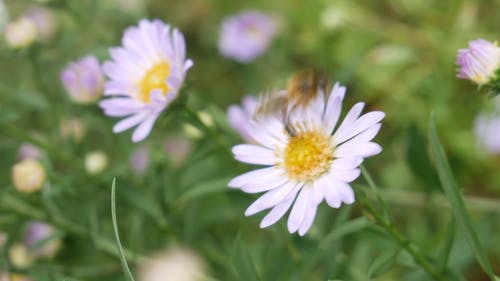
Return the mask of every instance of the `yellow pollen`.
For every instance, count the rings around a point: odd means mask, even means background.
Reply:
[[[313,180],[315,179],[327,171],[333,158],[333,148],[330,144],[330,137],[321,132],[315,131],[311,131],[302,133],[290,138],[289,142],[284,151],[284,166],[289,178],[301,181]]]
[[[161,90],[162,94],[165,95],[169,92],[169,88],[166,81],[170,74],[170,65],[166,62],[162,62],[155,65],[148,70],[140,83],[140,92],[139,99],[146,103],[151,103],[150,95],[151,91],[156,90],[156,89]]]

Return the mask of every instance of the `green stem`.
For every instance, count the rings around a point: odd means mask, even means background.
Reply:
[[[362,206],[376,221],[380,225],[411,255],[418,264],[422,266],[434,279],[440,281],[444,281],[444,279],[440,273],[435,269],[419,251],[415,245],[411,243],[411,241],[403,236],[396,228],[392,220],[387,219],[382,216],[372,204],[370,204],[368,200],[362,200]],[[363,176],[367,182],[371,189],[375,194],[378,203],[383,209],[384,213],[389,214],[388,209],[385,203],[379,194],[378,189],[373,179],[369,173],[363,165],[361,167]]]
[[[434,279],[440,281],[444,281],[443,277],[436,271],[433,267],[411,242],[411,241],[406,238],[397,230],[393,224],[389,222],[381,216],[371,204],[366,201],[362,203],[364,208],[376,221],[380,225],[411,255],[418,264],[422,266]]]

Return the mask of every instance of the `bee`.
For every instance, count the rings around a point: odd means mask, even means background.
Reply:
[[[327,93],[328,81],[320,72],[312,69],[307,69],[298,72],[291,77],[288,83],[286,90],[278,91],[270,91],[260,96],[253,118],[256,120],[272,116],[276,117],[283,122],[286,131],[289,136],[293,137],[297,135],[297,133],[290,121],[288,117],[290,113],[298,108],[307,106],[311,101],[315,99],[321,90],[325,93]]]

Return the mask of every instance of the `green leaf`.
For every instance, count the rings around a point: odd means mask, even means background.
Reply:
[[[203,196],[214,193],[227,191],[230,189],[227,184],[233,177],[222,177],[199,184],[190,188],[181,196],[181,200],[185,201],[190,200]]]
[[[450,222],[447,228],[447,233],[445,243],[437,259],[439,262],[438,268],[439,272],[445,272],[451,251],[455,237],[456,228],[455,225],[455,221],[454,217],[451,217]]]
[[[361,217],[356,219],[352,220],[341,225],[333,231],[328,234],[321,242],[319,246],[320,249],[324,249],[328,247],[329,244],[342,237],[348,234],[352,233],[357,232],[374,224],[365,217]]]
[[[376,278],[390,270],[396,259],[401,249],[398,245],[392,249],[385,252],[376,257],[371,265],[368,270],[368,276],[370,276],[370,278]]]
[[[437,175],[435,171],[432,167],[430,157],[429,159],[428,149],[426,145],[426,139],[425,135],[421,132],[415,124],[411,124],[408,130],[408,141],[406,151],[406,158],[409,166],[413,172],[424,185],[423,186],[427,191],[431,191],[436,189],[439,185],[439,181]]]
[[[258,274],[257,270],[250,254],[247,249],[245,244],[242,240],[240,234],[238,234],[235,240],[231,257],[235,271],[239,278],[238,280],[247,281],[260,281],[261,279]]]
[[[433,116],[431,116],[429,129],[429,133],[431,152],[437,171],[439,179],[443,188],[445,195],[451,206],[453,214],[459,226],[463,232],[468,243],[475,255],[477,260],[483,269],[493,281],[495,280],[495,276],[488,258],[475,231],[465,205],[463,197],[453,175],[444,151],[438,136]]]
[[[111,192],[111,209],[113,226],[116,240],[119,249],[120,259],[122,265],[122,269],[123,269],[127,280],[131,281],[135,281],[135,280],[131,272],[125,257],[123,248],[120,240],[117,222],[116,213],[116,201],[115,203],[116,195],[116,178],[113,179],[113,180]]]

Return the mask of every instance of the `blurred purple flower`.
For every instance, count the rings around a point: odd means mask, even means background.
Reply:
[[[77,103],[86,104],[92,103],[96,101],[101,97],[103,89],[104,79],[98,60],[94,55],[88,55],[75,62],[68,65],[61,73],[60,78],[71,99]]]
[[[27,159],[36,159],[40,158],[41,154],[41,152],[39,148],[29,143],[22,143],[18,151],[18,160],[21,161]]]
[[[230,126],[239,133],[244,140],[249,143],[253,143],[253,138],[249,135],[250,127],[250,121],[253,114],[257,106],[257,99],[253,96],[245,96],[242,101],[242,105],[230,105],[227,111],[227,116]]]
[[[457,63],[460,67],[457,77],[460,78],[470,80],[478,84],[483,84],[487,83],[496,76],[495,72],[500,68],[500,50],[495,41],[495,43],[490,42],[483,39],[478,39],[473,41],[469,41],[469,49],[459,49],[457,57]]]
[[[175,166],[181,165],[186,159],[189,154],[192,150],[192,145],[191,141],[180,135],[170,136],[164,144],[164,148],[170,158]]]
[[[54,14],[51,10],[42,6],[31,6],[23,15],[33,21],[35,25],[37,33],[37,39],[41,42],[46,42],[53,38],[56,31],[57,27]]]
[[[242,63],[246,63],[251,61],[265,52],[269,46],[277,31],[277,23],[271,16],[257,11],[245,11],[233,16],[225,19],[221,28],[219,42],[219,50],[222,55],[233,59]]]
[[[177,96],[182,85],[187,71],[192,67],[193,63],[190,59],[186,59],[186,46],[183,34],[177,29],[159,20],[141,20],[138,25],[126,29],[122,38],[123,46],[111,48],[110,52],[112,60],[104,63],[103,70],[110,79],[105,86],[105,95],[111,97],[100,102],[100,106],[108,116],[125,118],[113,126],[113,132],[118,133],[136,127],[132,136],[132,142],[138,142],[144,140],[150,133],[158,117]]]
[[[31,254],[36,258],[45,257],[52,257],[56,253],[60,246],[60,240],[56,239],[52,237],[55,233],[55,229],[51,226],[43,222],[37,221],[32,221],[27,225],[24,236],[24,242],[27,247],[31,250]]]
[[[150,161],[149,149],[146,147],[138,147],[133,153],[130,160],[130,165],[134,173],[138,174],[139,175],[144,173],[148,166]]]

